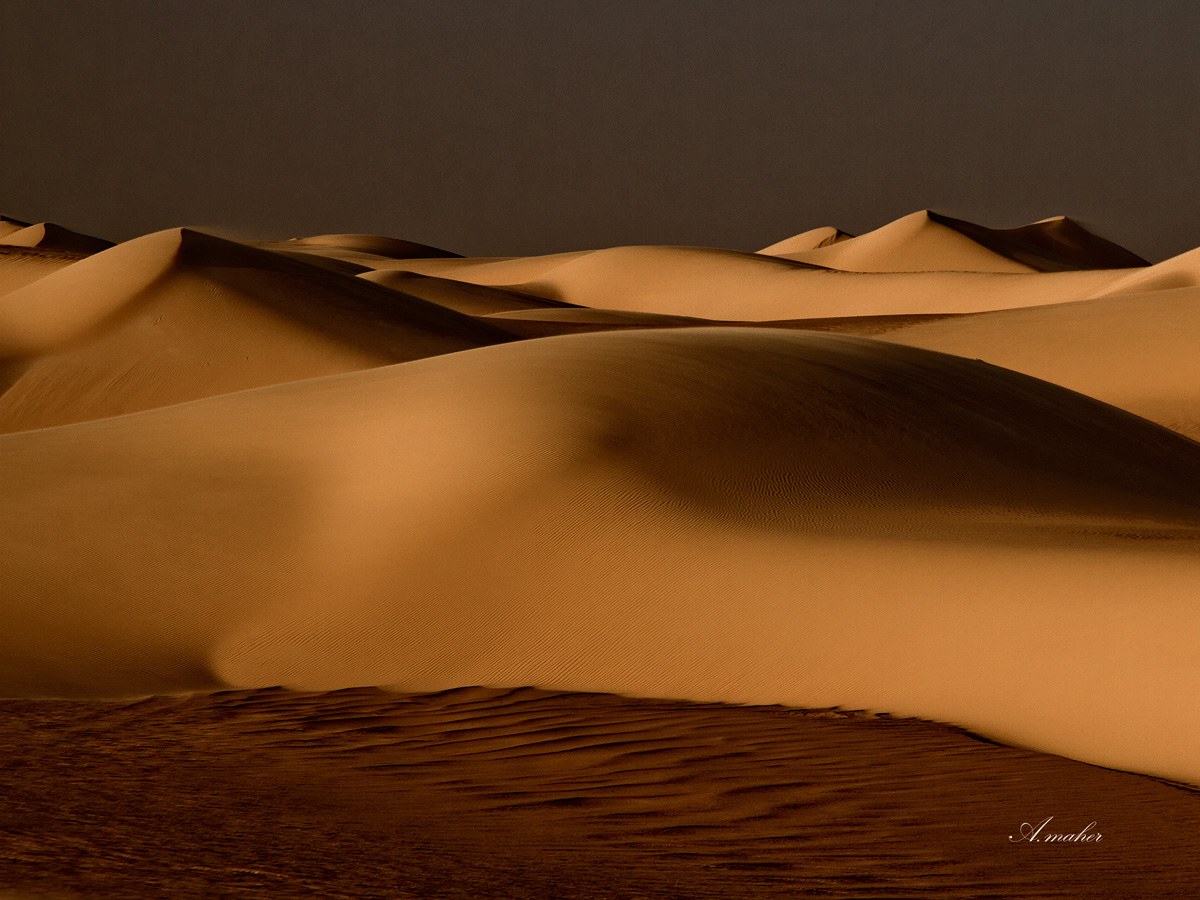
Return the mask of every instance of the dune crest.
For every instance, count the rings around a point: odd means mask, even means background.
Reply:
[[[1009,229],[993,229],[924,209],[853,239],[837,231],[832,235],[819,228],[759,251],[837,269],[866,272],[967,271],[986,272],[1049,272],[1096,269],[1120,269],[1147,266],[1147,261],[1112,242],[1088,231],[1074,220],[1061,216]]]
[[[318,690],[378,685],[419,692],[485,684],[722,702],[851,707],[940,720],[1048,753],[1200,784],[1200,724],[1182,714],[1200,689],[1192,652],[1200,626],[1200,448],[1199,273],[1194,252],[1153,266],[1063,216],[1012,229],[991,229],[924,210],[858,237],[818,228],[754,253],[698,247],[615,247],[524,258],[466,258],[391,237],[348,234],[249,244],[176,228],[96,251],[45,247],[70,241],[55,227],[0,221],[0,510],[0,695],[105,697],[279,685]]]
[[[1161,291],[1200,286],[1200,248],[1196,248],[1148,267],[1143,270],[1131,272],[1097,293],[1096,298],[1104,297]]]
[[[506,332],[445,308],[352,277],[183,228],[143,237],[85,259],[8,294],[0,307],[0,359],[7,357],[5,392],[0,397],[0,431],[17,431],[100,418],[280,382],[355,370],[514,339]]]
[[[966,271],[1004,273],[1026,273],[1040,270],[985,246],[928,210],[920,210],[864,234],[826,246],[783,254],[786,258],[841,270],[875,272]]]
[[[0,245],[27,247],[49,250],[58,250],[74,253],[89,254],[99,252],[113,246],[113,242],[75,232],[53,223],[40,223],[0,235]]]
[[[29,227],[33,223],[23,222],[0,214],[0,238]]]
[[[987,361],[1068,387],[1200,440],[1200,327],[1200,287],[1183,287],[1136,294],[1115,293],[1077,302],[966,315],[924,322],[898,323],[882,331],[869,322],[845,321],[839,330]]]
[[[310,251],[316,248],[339,248],[394,259],[425,258],[462,258],[461,255],[420,243],[391,237],[369,234],[328,234],[295,239],[295,242],[302,245]]]
[[[1149,266],[1146,260],[1122,247],[1089,231],[1077,222],[1065,216],[1057,216],[1009,229],[993,229],[930,212],[931,218],[956,229],[987,247],[1043,271],[1055,271],[1077,269],[1119,269]]]
[[[5,693],[114,693],[276,683],[321,688],[376,683],[423,689],[478,683],[799,705],[844,705],[925,715],[1094,762],[1198,781],[1190,718],[1162,716],[1200,688],[1177,669],[1200,618],[1190,599],[1200,562],[1189,549],[1200,528],[1200,445],[1087,397],[986,364],[857,337],[733,328],[584,335],[489,347],[367,371],[258,389],[123,417],[0,437],[0,487],[10,500],[0,581],[12,603],[0,677]],[[1149,603],[1155,614],[1124,622],[1130,603]],[[78,514],[83,496],[103,530]]]
[[[1124,270],[1070,271],[1032,274],[936,271],[917,273],[837,271],[782,257],[707,248],[643,246],[618,248],[515,260],[422,260],[410,262],[403,270],[491,287],[572,305],[636,312],[752,322],[835,316],[970,312],[1072,301],[1095,295],[1126,275]]]
[[[813,250],[855,237],[832,226],[822,226],[798,234],[761,249],[757,252],[764,255],[782,255],[796,252]]]

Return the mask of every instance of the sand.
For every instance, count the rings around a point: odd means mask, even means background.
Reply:
[[[234,889],[252,896],[623,896],[1039,896],[1164,896],[1197,878],[1179,849],[1200,809],[1200,724],[1188,712],[1200,690],[1195,589],[1200,570],[1200,374],[1193,359],[1200,300],[1188,254],[1153,266],[1062,217],[1000,231],[922,211],[858,238],[818,228],[756,254],[711,248],[623,247],[518,259],[472,259],[382,235],[341,235],[248,244],[178,228],[94,251],[0,247],[0,385],[1,697],[0,744],[39,748],[3,776],[14,813],[0,814],[0,886],[48,896],[149,896],[169,882],[181,897]],[[1106,842],[1050,857],[1007,837],[1034,815],[1099,827]],[[201,811],[154,855],[146,837],[191,811]],[[85,787],[107,785],[88,812]]]
[[[191,897],[490,897],[579,900],[615,897],[728,898],[997,897],[1188,898],[1200,874],[1192,837],[1200,823],[1196,794],[1153,780],[984,742],[953,728],[919,720],[771,707],[740,707],[539,691],[458,690],[439,694],[402,694],[363,689],[318,694],[267,690],[123,702],[13,701],[0,722],[0,748],[20,754],[21,764],[0,769],[0,828],[9,839],[0,858],[0,883],[25,889],[19,896]],[[1008,841],[1021,824],[1053,815],[1059,833],[1078,832],[1094,821],[1099,843],[1038,846]]]
[[[0,307],[0,351],[7,389],[0,399],[0,431],[18,431],[107,417],[265,385],[367,368],[514,339],[501,330],[411,296],[384,289],[354,277],[182,228],[133,240],[8,293]]]

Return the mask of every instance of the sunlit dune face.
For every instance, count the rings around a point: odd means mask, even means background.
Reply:
[[[483,683],[737,702],[854,706],[958,722],[991,736],[1104,764],[1195,781],[1190,720],[1160,715],[1196,690],[1191,654],[1200,450],[1187,436],[1200,406],[1191,375],[1192,288],[1128,291],[1189,275],[1184,256],[1152,268],[1064,219],[1001,232],[923,212],[856,239],[821,228],[758,254],[700,248],[626,247],[522,259],[470,260],[386,237],[337,235],[251,246],[179,228],[90,253],[15,245],[0,260],[16,286],[0,299],[3,556],[0,567],[10,627],[0,635],[0,690],[8,694],[101,696],[283,684],[320,690],[373,684],[423,691]]]

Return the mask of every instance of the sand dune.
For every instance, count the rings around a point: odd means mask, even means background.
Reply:
[[[1166,260],[1143,270],[1133,271],[1097,293],[1097,297],[1170,290],[1178,288],[1200,286],[1200,247]]]
[[[484,315],[514,311],[576,308],[571,304],[505,289],[400,270],[373,270],[363,273],[360,277],[469,315]]]
[[[8,235],[29,227],[33,224],[13,219],[6,216],[0,215],[0,237]]]
[[[345,234],[245,244],[178,228],[100,250],[63,250],[71,233],[0,218],[0,697],[0,795],[0,890],[38,896],[345,896],[524,897],[885,897],[1193,896],[1189,848],[1198,795],[1155,778],[1200,785],[1196,591],[1200,570],[1200,284],[1199,250],[1153,266],[1064,217],[998,230],[924,211],[857,238],[818,228],[754,253],[691,247],[619,247],[526,258],[469,258],[386,236]],[[1050,815],[1066,825],[1096,820],[1106,842],[1052,854],[1006,841],[1022,822]]]
[[[113,246],[112,242],[99,238],[74,232],[53,223],[40,223],[0,235],[0,245],[37,248],[49,250],[59,250],[74,253],[89,254],[98,252]]]
[[[257,241],[247,242],[253,247],[291,255],[299,255],[320,260],[341,261],[361,267],[360,271],[393,265],[397,261],[416,259],[462,259],[457,254],[419,243],[380,235],[366,234],[330,234],[280,241]]]
[[[5,358],[5,391],[0,398],[0,430],[15,431],[94,419],[269,384],[365,368],[512,339],[510,335],[457,313],[358,279],[184,229],[150,235],[93,256],[8,294],[0,308],[0,358]]]
[[[1041,271],[1038,267],[1014,259],[964,234],[943,218],[926,209],[903,217],[868,233],[822,247],[785,253],[786,258],[842,270],[868,272],[962,271],[1014,273]]]
[[[5,694],[106,694],[279,683],[322,688],[375,683],[425,690],[480,682],[748,702],[855,706],[957,721],[1001,739],[1109,765],[1196,781],[1191,719],[1166,715],[1199,687],[1181,668],[1200,616],[1190,599],[1200,564],[1192,549],[1200,524],[1200,445],[1078,394],[981,363],[856,337],[747,329],[685,329],[554,338],[487,348],[0,439],[2,493],[8,500],[0,581],[12,602],[0,656]]]
[[[790,260],[735,251],[678,247],[626,247],[522,260],[482,261],[416,261],[411,271],[514,291],[581,306],[722,320],[762,321],[834,316],[970,312],[1072,301],[1095,295],[1128,274],[1124,270],[1063,272],[1016,275],[975,272],[855,273],[826,270]]]
[[[1010,229],[991,229],[969,222],[929,212],[930,219],[957,230],[986,247],[1041,271],[1056,271],[1076,269],[1114,269],[1144,267],[1150,265],[1145,259],[1118,245],[1089,231],[1076,221],[1064,216],[1058,216]]]
[[[903,323],[883,330],[866,321],[856,328],[852,319],[838,329],[848,333],[870,334],[891,341],[983,360],[1050,381],[1092,396],[1200,440],[1200,287],[1186,287],[1143,294],[1120,295],[1065,304],[953,317],[930,322]]]
[[[446,258],[462,258],[459,254],[415,242],[380,235],[366,234],[328,234],[296,239],[310,252],[325,248],[345,249],[394,259],[427,258],[439,257]]]
[[[783,255],[796,252],[812,250],[854,237],[849,234],[831,226],[822,226],[798,234],[764,248],[756,252],[766,255]]]
[[[84,254],[34,248],[19,247],[0,244],[0,297],[84,258]]]
[[[841,237],[841,231],[829,236],[823,229],[807,232],[767,248],[760,252],[838,269],[865,272],[972,271],[985,272],[1046,272],[1085,269],[1118,269],[1149,265],[1143,258],[1091,232],[1067,217],[1057,217],[1011,229],[991,229],[924,209],[856,238]]]

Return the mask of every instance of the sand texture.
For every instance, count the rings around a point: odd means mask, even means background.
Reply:
[[[9,701],[0,728],[0,746],[22,758],[0,772],[6,804],[0,816],[0,882],[24,897],[169,897],[562,898],[882,898],[1189,898],[1200,874],[1192,837],[1200,823],[1197,794],[1162,782],[985,742],[942,724],[829,710],[739,707],[539,691],[470,690],[402,695],[371,690],[312,693],[248,691],[132,702]],[[1095,824],[1102,841],[1084,846],[1034,845],[1007,840],[1021,824],[1056,812],[1061,834]]]
[[[1200,818],[1200,673],[1195,650],[1200,626],[1200,265],[1193,253],[1152,265],[1065,217],[996,230],[924,210],[858,237],[818,227],[755,253],[696,247],[615,247],[518,259],[470,259],[408,240],[359,233],[246,243],[181,227],[113,245],[55,226],[0,220],[0,746],[0,897],[289,896],[470,897],[1192,897],[1200,885],[1187,845]],[[1076,830],[1094,821],[1104,841],[1053,848],[1008,840],[1023,823],[1049,817]]]

